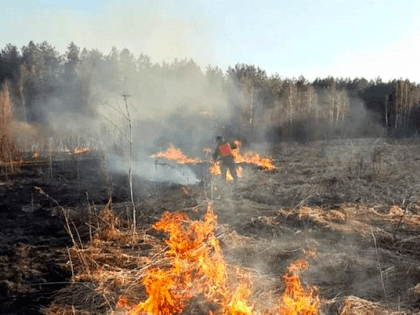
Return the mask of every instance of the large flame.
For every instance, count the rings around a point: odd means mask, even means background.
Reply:
[[[242,163],[253,164],[257,165],[261,168],[267,170],[271,170],[276,169],[276,166],[272,163],[272,159],[267,157],[262,157],[257,153],[253,151],[249,150],[242,154],[239,152],[239,148],[240,148],[242,144],[239,140],[235,140],[234,143],[236,147],[236,148],[232,150],[232,154],[236,163]]]
[[[234,158],[235,163],[239,163],[254,164],[265,170],[272,170],[276,168],[272,162],[272,158],[262,157],[253,151],[246,151],[243,155],[238,151],[242,144],[239,140],[235,140],[234,143],[235,145],[235,149],[232,149],[232,154]],[[175,161],[180,164],[184,164],[193,163],[193,164],[202,162],[200,158],[190,158],[185,155],[181,150],[170,143],[169,147],[166,151],[158,152],[150,156],[153,158],[163,158]],[[210,173],[214,175],[221,175],[220,164],[219,162],[212,162],[210,168]],[[237,169],[237,173],[238,177],[242,177],[243,168],[239,166]],[[203,150],[207,156],[211,153],[211,149],[206,146]],[[227,174],[227,180],[229,181],[234,180],[228,169]]]
[[[119,308],[129,309],[128,314],[135,315],[153,314],[162,315],[181,314],[192,297],[201,296],[216,306],[217,310],[208,311],[208,315],[233,315],[262,314],[256,311],[249,301],[252,292],[250,277],[238,267],[234,268],[228,267],[224,261],[219,244],[214,232],[217,218],[213,211],[211,204],[209,203],[205,217],[203,221],[192,221],[185,214],[165,212],[160,221],[155,224],[153,228],[169,233],[169,239],[167,240],[168,250],[165,255],[166,261],[160,266],[152,267],[148,270],[144,279],[144,285],[148,295],[148,299],[134,307],[128,304],[125,298],[121,297],[118,303]],[[318,299],[314,297],[313,289],[307,294],[301,285],[297,271],[308,267],[307,262],[295,262],[289,269],[289,274],[284,276],[286,289],[277,309],[263,314],[267,315],[278,314],[310,315],[318,312]]]
[[[319,297],[315,295],[315,288],[313,288],[308,292],[302,287],[300,279],[297,273],[300,270],[308,268],[308,261],[296,261],[290,266],[288,270],[289,274],[284,275],[283,277],[286,287],[285,291],[282,297],[282,301],[279,310],[279,314],[298,315],[312,315],[318,313]]]
[[[186,156],[184,154],[180,149],[175,147],[174,145],[170,143],[169,147],[166,151],[158,152],[151,156],[154,157],[160,157],[165,158],[169,160],[173,160],[180,164],[195,163],[199,163],[202,161],[198,158],[189,158]]]
[[[189,300],[196,295],[202,295],[208,300],[220,306],[221,314],[232,314],[239,315],[250,314],[251,308],[247,303],[245,299],[251,291],[247,286],[246,282],[242,282],[236,289],[228,286],[226,266],[222,257],[218,241],[214,233],[216,219],[210,203],[204,221],[191,221],[185,214],[166,212],[160,221],[154,225],[155,229],[169,233],[169,238],[167,242],[169,249],[166,254],[172,266],[166,268],[157,267],[150,269],[144,280],[144,284],[149,298],[135,307],[130,314],[151,314],[168,315],[182,312]]]

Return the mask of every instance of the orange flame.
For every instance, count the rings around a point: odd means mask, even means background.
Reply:
[[[173,160],[180,164],[194,163],[198,163],[202,161],[198,158],[193,159],[191,158],[186,157],[182,151],[174,146],[174,145],[170,143],[169,148],[165,151],[156,153],[151,157],[161,157],[165,158],[169,160]]]
[[[246,282],[240,284],[236,290],[229,286],[225,264],[221,252],[218,241],[214,234],[214,230],[216,223],[216,217],[213,212],[211,205],[209,204],[204,221],[192,221],[184,214],[166,212],[160,221],[154,225],[155,229],[164,231],[170,234],[168,242],[169,249],[165,256],[171,261],[172,267],[166,268],[155,267],[149,270],[144,281],[148,297],[146,301],[139,304],[129,314],[139,314],[143,313],[165,315],[181,313],[188,301],[196,294],[204,295],[207,300],[214,302],[221,306],[222,314],[235,314],[239,315],[250,314],[251,308],[244,299],[248,296],[250,291],[247,286]]]
[[[75,155],[85,153],[90,151],[91,150],[87,147],[82,147],[84,148],[75,148],[75,149],[70,151],[69,154],[71,154]]]
[[[169,234],[169,238],[166,242],[169,248],[165,255],[169,263],[164,267],[152,267],[147,271],[144,281],[145,288],[148,294],[148,299],[131,308],[126,298],[120,297],[117,306],[125,309],[130,308],[129,314],[134,315],[152,314],[159,315],[181,314],[191,298],[199,295],[218,306],[217,314],[224,315],[241,315],[258,314],[248,300],[251,294],[250,277],[237,267],[233,271],[228,273],[226,264],[223,259],[218,240],[214,233],[217,218],[213,211],[211,204],[209,202],[204,221],[191,221],[186,214],[165,212],[160,221],[154,224],[154,228],[165,232]],[[286,288],[280,305],[278,309],[279,314],[309,315],[317,314],[318,300],[313,297],[313,289],[309,294],[305,294],[296,271],[308,267],[307,261],[293,263],[289,268],[289,275],[285,275]],[[214,315],[213,311],[209,311],[209,315]],[[236,278],[232,282],[232,275]],[[273,314],[278,311],[266,313]]]
[[[221,175],[221,173],[220,162],[213,162],[210,166],[210,173],[214,175]],[[237,173],[237,177],[239,177],[239,178],[243,176],[243,168],[239,166],[239,167],[236,168]],[[232,174],[231,176],[230,170],[227,170],[226,179],[228,181],[232,181],[233,179]]]
[[[118,301],[117,304],[118,307],[121,308],[131,309],[133,307],[128,301],[126,297],[122,296],[121,296]]]
[[[276,169],[276,166],[272,163],[272,159],[267,157],[262,157],[258,154],[253,151],[246,151],[243,155],[238,151],[242,144],[239,140],[234,140],[235,149],[232,149],[232,153],[235,163],[240,163],[253,164],[257,165],[261,168],[267,170],[271,170]],[[221,175],[220,164],[217,162],[212,164],[210,167],[210,173],[214,175]],[[243,171],[242,167],[238,167],[237,170],[238,177],[242,177],[242,171]],[[227,176],[227,180],[233,180],[232,175],[228,172]]]
[[[297,273],[300,270],[305,269],[309,266],[307,261],[296,261],[290,266],[288,270],[289,274],[283,276],[286,286],[285,292],[283,293],[282,300],[279,310],[279,314],[300,315],[311,315],[318,314],[319,297],[314,295],[316,288],[311,288],[308,294],[302,286],[300,279]]]
[[[240,148],[242,144],[239,140],[235,140],[234,143],[236,147],[237,148],[232,150],[232,154],[236,163],[240,163],[253,164],[257,165],[263,169],[270,170],[276,169],[276,166],[272,163],[272,159],[267,157],[262,157],[257,153],[253,151],[249,150],[242,154],[239,152],[239,148]]]

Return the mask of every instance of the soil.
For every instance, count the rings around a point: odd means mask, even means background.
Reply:
[[[267,145],[256,148],[261,153],[272,157],[277,170],[265,171],[251,165],[244,165],[243,175],[236,184],[223,182],[219,179],[202,175],[200,167],[192,166],[192,170],[199,176],[200,182],[194,185],[183,185],[167,182],[154,182],[138,177],[134,178],[134,194],[139,227],[146,227],[157,221],[165,210],[176,211],[181,209],[197,219],[202,215],[207,201],[211,200],[218,218],[218,234],[227,262],[254,270],[273,280],[278,291],[281,286],[281,275],[285,273],[290,263],[301,258],[309,259],[310,268],[302,274],[303,283],[318,286],[323,303],[320,313],[337,314],[344,299],[351,296],[378,303],[386,307],[413,312],[420,312],[420,273],[419,262],[420,228],[418,219],[420,202],[420,145],[415,140],[360,139],[305,143],[282,143],[276,146]],[[89,239],[89,231],[85,222],[90,212],[100,211],[108,201],[108,188],[112,193],[113,210],[124,220],[131,220],[130,192],[127,175],[108,172],[103,166],[101,158],[93,154],[74,157],[55,157],[51,163],[47,157],[24,163],[13,175],[3,169],[0,180],[0,314],[39,314],[53,302],[60,290],[71,285],[72,272],[69,268],[68,249],[72,244],[62,212],[68,208],[79,216],[72,226],[82,243]],[[247,241],[241,243],[231,241],[234,235]],[[308,251],[316,251],[316,257],[308,256]]]

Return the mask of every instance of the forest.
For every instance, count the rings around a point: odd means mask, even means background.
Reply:
[[[73,131],[90,125],[92,133],[95,118],[105,116],[101,110],[106,105],[122,102],[122,95],[130,96],[129,101],[141,115],[135,118],[144,121],[143,126],[159,117],[169,117],[161,127],[162,131],[176,121],[182,121],[181,116],[194,112],[206,116],[217,116],[216,133],[220,130],[230,137],[240,137],[249,141],[263,141],[277,142],[291,139],[303,142],[322,139],[389,136],[402,137],[417,135],[420,124],[419,110],[420,106],[420,84],[397,78],[388,82],[383,82],[380,77],[369,81],[363,78],[318,78],[311,82],[301,76],[297,78],[283,78],[281,72],[268,76],[265,70],[253,65],[239,63],[225,70],[209,65],[203,70],[191,59],[174,60],[170,62],[153,63],[151,57],[143,54],[135,57],[126,47],[120,51],[113,47],[108,55],[94,49],[82,49],[72,42],[68,46],[64,54],[45,41],[37,44],[31,41],[20,49],[15,45],[9,43],[0,51],[0,82],[3,90],[11,100],[13,116],[22,122],[58,130],[69,129]],[[106,119],[115,125],[115,114]]]

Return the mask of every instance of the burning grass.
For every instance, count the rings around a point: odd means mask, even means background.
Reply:
[[[69,154],[75,155],[87,153],[91,151],[91,149],[87,147],[83,147],[81,148],[76,148],[70,151]]]
[[[262,169],[265,170],[272,170],[276,169],[276,167],[273,163],[271,158],[266,157],[262,157],[257,153],[254,151],[249,150],[242,154],[240,152],[240,148],[242,144],[239,140],[235,140],[234,142],[236,146],[236,149],[232,150],[232,153],[234,157],[236,163],[252,164],[256,165]]]
[[[213,162],[210,166],[210,170],[209,168],[210,173],[217,176],[221,176],[221,171],[220,162]],[[238,179],[239,177],[240,179],[243,175],[243,168],[240,166],[239,165],[236,169]],[[228,168],[226,175],[226,180],[231,181],[233,181],[233,177]]]
[[[236,148],[232,150],[232,154],[236,164],[252,164],[257,166],[263,170],[273,170],[277,168],[273,163],[271,158],[266,157],[262,157],[257,153],[253,151],[247,151],[243,154],[240,153],[240,148],[242,144],[238,139],[234,141]],[[155,158],[164,158],[171,161],[175,161],[179,164],[189,164],[204,163],[200,158],[189,158],[183,153],[181,149],[176,148],[173,144],[169,143],[169,148],[165,151],[155,153],[150,157]],[[209,170],[211,174],[218,176],[222,175],[221,174],[220,162],[211,162]],[[238,177],[242,177],[243,171],[243,167],[238,165],[237,169],[237,173]],[[203,151],[207,157],[212,151],[210,148],[204,148]],[[227,180],[232,182],[233,178],[228,169],[227,174]]]
[[[73,275],[71,284],[57,293],[53,304],[43,310],[47,314],[133,314],[138,306],[140,315],[146,314],[146,304],[153,292],[170,307],[177,305],[179,314],[236,314],[271,314],[289,313],[282,308],[283,293],[287,291],[287,280],[296,277],[287,267],[304,258],[310,259],[311,268],[295,270],[303,292],[310,302],[299,302],[304,305],[317,305],[319,314],[414,314],[418,309],[419,297],[418,244],[419,208],[415,197],[408,202],[395,205],[380,203],[372,191],[391,189],[393,200],[412,195],[390,180],[385,186],[386,166],[382,170],[381,177],[372,177],[370,182],[364,182],[362,173],[358,178],[338,177],[336,172],[328,173],[328,165],[323,158],[319,161],[299,153],[275,159],[282,172],[261,172],[253,168],[245,168],[245,178],[236,185],[207,185],[204,192],[199,185],[185,186],[153,186],[146,192],[157,192],[144,198],[138,212],[140,225],[135,234],[123,214],[129,212],[131,205],[119,204],[91,217],[87,226],[92,229],[92,237],[85,231],[80,232],[83,244],[72,227],[76,244],[64,252],[65,265]],[[193,221],[181,213],[169,212],[165,225],[180,216],[179,226],[183,232],[180,236],[187,237],[182,242],[194,253],[207,252],[211,257],[210,263],[217,264],[224,259],[224,280],[213,285],[204,285],[211,279],[200,262],[194,261],[191,254],[181,253],[177,247],[175,253],[171,253],[171,234],[159,220],[163,209],[181,209],[195,218],[204,213],[209,191],[224,190],[227,186],[229,190],[212,201],[221,224],[214,224],[214,231],[200,238],[194,236],[199,227],[212,221]],[[302,187],[318,187],[328,182],[324,189],[332,194],[346,193],[355,201],[364,188],[372,199],[362,198],[365,203],[344,203],[324,197],[322,189],[308,190],[308,194],[320,196],[323,206],[312,206],[305,193],[297,194]],[[218,260],[217,247],[211,243],[212,239],[219,244],[222,258]],[[189,263],[189,267],[176,267],[175,260]],[[158,283],[160,279],[167,289],[153,289]],[[284,204],[279,201],[293,198],[298,202]],[[202,240],[203,248],[193,245],[197,238]],[[289,295],[287,299],[296,304],[296,294]],[[408,177],[403,180],[414,187]],[[194,276],[186,276],[185,272],[192,272]],[[318,290],[311,288],[312,283],[317,286]],[[317,302],[318,295],[324,297]],[[210,292],[212,286],[218,289]]]
[[[177,148],[171,143],[170,142],[169,147],[166,151],[158,152],[152,155],[151,157],[154,158],[164,158],[168,160],[175,161],[180,164],[199,163],[202,161],[198,158],[190,158],[185,155],[181,150],[181,149]]]
[[[210,203],[203,221],[193,221],[183,212],[165,212],[160,220],[154,224],[152,230],[146,227],[133,234],[131,229],[112,213],[109,206],[91,220],[94,234],[86,245],[76,244],[68,250],[68,259],[66,266],[72,270],[72,284],[61,290],[51,306],[43,310],[44,314],[100,314],[110,312],[117,314],[195,314],[199,305],[203,314],[221,314],[232,315],[255,314],[284,314],[285,310],[290,314],[317,314],[319,300],[312,288],[309,292],[303,288],[298,276],[298,270],[309,267],[306,262],[298,262],[292,265],[283,279],[286,285],[283,297],[273,295],[272,285],[260,286],[266,279],[255,271],[228,264],[224,260],[215,231],[217,225],[216,218]],[[149,231],[164,232],[169,237],[163,237]],[[253,289],[253,282],[260,284]],[[265,303],[257,301],[264,297]]]
[[[237,234],[234,229],[224,225],[218,225],[210,203],[203,220],[193,221],[183,212],[165,212],[160,219],[150,227],[145,225],[134,233],[128,224],[113,213],[109,205],[91,220],[92,236],[87,244],[78,243],[68,249],[66,266],[73,272],[72,284],[61,290],[52,305],[44,310],[44,314],[103,314],[107,313],[132,315],[155,314],[182,314],[237,315],[252,314],[263,315],[286,314],[339,314],[343,315],[358,314],[408,314],[406,310],[400,310],[352,296],[330,300],[320,300],[321,292],[314,286],[307,289],[300,279],[300,272],[310,267],[305,259],[292,260],[282,278],[275,279],[252,268],[242,267],[239,259],[235,262],[239,264],[227,263],[222,252],[253,247],[268,247],[261,252],[274,248],[269,244],[263,245],[258,240]],[[382,220],[395,228],[397,219],[406,220],[404,224],[410,224],[413,219],[411,214],[404,219],[403,210],[392,207],[389,211],[372,208],[363,209],[347,206],[336,210],[330,210],[304,207],[287,211],[281,210],[277,212],[279,216],[297,217],[302,221],[312,218],[318,225],[337,230],[344,221],[355,233],[370,234],[369,222],[373,220],[380,226]],[[314,261],[318,267],[317,246],[296,249]],[[404,272],[405,268],[396,268],[388,264],[382,264],[392,278],[394,273]],[[372,269],[370,262],[359,261],[352,266],[361,270]],[[144,222],[156,220],[154,214],[146,221],[147,213],[143,213]],[[327,260],[328,253],[320,251],[320,259]],[[397,294],[385,283],[389,296]],[[373,229],[375,234],[384,233],[384,230]],[[277,223],[267,217],[266,224]],[[327,311],[333,306],[337,310],[333,313]],[[225,244],[222,251],[220,240]],[[417,286],[411,289],[416,294]],[[360,216],[362,210],[368,214]],[[345,234],[351,230],[342,229]]]

